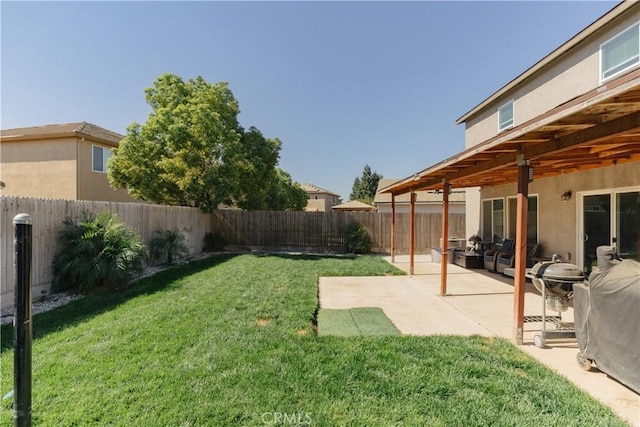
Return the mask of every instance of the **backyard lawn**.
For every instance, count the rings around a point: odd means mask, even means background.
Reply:
[[[144,280],[123,294],[92,295],[34,318],[33,379],[33,425],[244,426],[277,425],[363,426],[584,425],[625,425],[608,409],[506,341],[483,337],[317,336],[314,331],[319,276],[400,274],[379,257],[331,257],[272,255],[224,255],[162,272]],[[10,325],[2,327],[1,396],[12,390],[13,374],[12,330]],[[11,400],[3,400],[0,424],[13,425]]]

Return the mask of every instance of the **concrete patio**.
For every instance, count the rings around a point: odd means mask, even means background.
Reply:
[[[357,277],[321,277],[319,285],[320,308],[380,307],[403,334],[420,336],[442,334],[497,336],[512,339],[513,293],[512,279],[481,270],[468,270],[452,264],[448,265],[448,276],[447,297],[440,297],[440,264],[431,262],[430,256],[416,256],[413,276]],[[524,323],[524,344],[520,348],[568,379],[611,408],[620,416],[636,426],[640,426],[640,396],[628,388],[594,368],[589,372],[582,370],[575,361],[578,348],[576,340],[549,340],[544,350],[533,345],[533,337],[540,331],[541,323]],[[542,298],[531,284],[527,284],[525,299],[525,316],[541,315]],[[409,267],[409,256],[396,256],[394,265],[408,273]],[[564,321],[573,321],[571,309],[562,315]],[[384,257],[389,263],[391,257]]]

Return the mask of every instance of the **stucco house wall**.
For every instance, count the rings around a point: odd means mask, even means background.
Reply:
[[[600,45],[636,23],[640,18],[640,2],[635,6],[635,13],[630,13],[613,20],[600,30],[517,86],[499,97],[476,114],[466,119],[465,145],[468,149],[500,133],[498,129],[498,108],[513,99],[514,103],[514,126],[519,125],[601,85],[600,78]]]
[[[131,202],[135,201],[140,204],[140,200],[135,200],[129,196],[128,192],[124,189],[114,189],[110,186],[106,172],[98,172],[92,170],[92,150],[93,146],[97,146],[112,149],[118,144],[107,144],[103,142],[96,142],[87,138],[79,138],[78,149],[78,200],[100,200],[120,202]]]
[[[498,97],[484,106],[480,105],[457,121],[466,125],[465,146],[470,148],[499,135],[498,122],[498,108],[513,99],[514,127],[544,114],[548,111],[573,99],[607,84],[608,80],[600,81],[600,51],[601,45],[640,21],[640,3],[622,5],[628,9],[606,22],[600,23],[598,29],[568,50],[561,53],[541,68],[511,88],[507,84]],[[581,228],[582,215],[580,202],[583,192],[599,190],[605,192],[620,189],[640,192],[640,161],[565,174],[551,178],[535,179],[529,186],[529,194],[538,196],[538,241],[543,244],[544,255],[558,254],[576,264],[583,262],[582,246],[583,232]],[[516,184],[502,186],[467,189],[467,234],[482,230],[482,200],[513,197],[517,192]],[[572,191],[572,198],[568,201],[562,201],[560,195],[566,191]],[[508,218],[505,202],[505,232]],[[637,69],[637,65],[615,77]],[[579,32],[572,40],[581,37]],[[550,56],[556,55],[556,50]]]
[[[55,139],[48,139],[40,141],[17,141],[13,142],[1,141],[0,146],[0,180],[5,185],[0,191],[0,195],[11,196],[38,197],[73,200],[77,198],[76,176],[77,170],[76,153],[77,145],[74,137]]]
[[[538,243],[543,244],[543,255],[548,256],[555,254],[561,255],[566,260],[577,263],[577,257],[583,236],[577,225],[581,214],[579,205],[580,193],[597,190],[607,191],[613,189],[622,189],[636,191],[640,191],[640,164],[633,162],[604,168],[600,168],[553,177],[533,180],[529,185],[529,194],[538,196]],[[511,197],[517,193],[516,184],[488,187],[482,191],[482,199],[490,199]],[[565,191],[571,191],[572,195],[569,201],[562,201],[561,196]],[[509,221],[505,217],[505,224]]]
[[[2,130],[2,136],[0,140],[0,180],[4,185],[0,190],[0,195],[73,200],[85,200],[127,202],[136,201],[123,189],[114,189],[110,187],[106,173],[92,171],[92,149],[94,145],[110,149],[116,148],[123,136],[118,134],[85,122],[49,125],[24,128]]]
[[[307,192],[307,204],[304,209],[306,211],[318,211],[327,212],[332,210],[332,207],[342,203],[341,199],[339,195],[316,185],[304,183],[300,186]]]

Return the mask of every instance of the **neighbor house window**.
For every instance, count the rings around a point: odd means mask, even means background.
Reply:
[[[608,41],[602,44],[600,50],[601,81],[619,74],[640,63],[640,23],[636,23],[624,31]]]
[[[481,230],[483,240],[492,242],[501,243],[504,238],[504,199],[493,199],[491,200],[483,200],[482,203],[482,232]]]
[[[528,210],[527,233],[527,244],[536,244],[538,241],[538,196],[528,196]],[[508,199],[508,225],[507,238],[514,239],[516,238],[517,208],[517,199],[514,197]]]
[[[107,161],[111,156],[111,150],[108,148],[93,145],[92,148],[92,170],[96,172],[107,172]]]
[[[502,106],[498,109],[499,131],[510,128],[514,125],[514,118],[513,101],[511,101],[506,104]]]

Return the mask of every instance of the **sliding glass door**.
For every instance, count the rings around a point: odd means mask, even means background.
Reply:
[[[597,263],[596,250],[598,246],[607,245],[615,246],[621,257],[638,260],[640,217],[640,191],[614,191],[583,195],[581,204],[582,242],[581,255],[584,272],[590,272]]]

